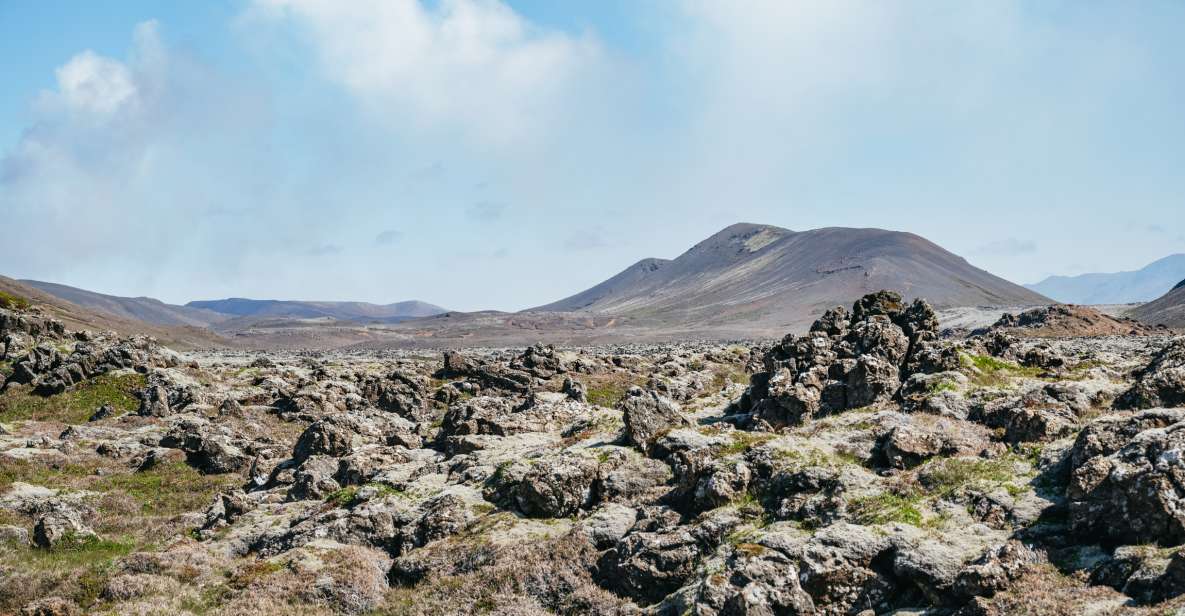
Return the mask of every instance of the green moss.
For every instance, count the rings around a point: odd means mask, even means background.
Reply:
[[[60,394],[46,397],[35,395],[23,388],[13,388],[0,395],[0,422],[27,420],[60,422],[70,424],[84,423],[101,405],[109,404],[118,412],[130,412],[136,410],[140,404],[136,393],[145,386],[145,376],[135,373],[118,373],[102,375],[84,382]]]
[[[0,308],[11,310],[26,310],[30,307],[30,303],[27,298],[6,292],[0,290]]]
[[[349,507],[354,503],[358,490],[358,486],[349,486],[340,489],[332,493],[326,497],[325,502],[336,507]]]

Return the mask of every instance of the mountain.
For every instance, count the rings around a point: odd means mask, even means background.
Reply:
[[[197,327],[205,327],[227,320],[229,316],[213,311],[184,306],[167,304],[156,299],[145,297],[122,297],[98,293],[65,285],[33,280],[21,280],[20,282],[77,305],[127,319],[132,319],[152,324],[170,326],[185,325]]]
[[[1113,273],[1091,273],[1071,277],[1053,276],[1026,287],[1061,302],[1080,304],[1118,304],[1154,301],[1185,277],[1185,254],[1174,254],[1156,261],[1139,270]]]
[[[877,229],[827,228],[796,232],[770,225],[735,224],[704,240],[674,260],[646,258],[593,288],[531,311],[579,311],[630,316],[642,322],[720,324],[739,321],[754,324],[802,325],[830,307],[849,304],[864,294],[882,289],[897,290],[908,298],[924,297],[937,307],[968,306],[1021,306],[1050,304],[1050,299],[986,272],[918,235]]]
[[[204,310],[234,317],[253,317],[315,319],[328,318],[337,320],[394,323],[409,319],[446,313],[446,309],[422,301],[412,300],[383,305],[359,302],[259,300],[240,298],[229,298],[218,300],[192,301],[186,304],[187,308]]]
[[[1130,311],[1127,315],[1154,326],[1163,324],[1176,329],[1185,329],[1185,281],[1184,279],[1163,296],[1151,302],[1142,305]]]
[[[187,325],[163,325],[118,315],[96,308],[80,305],[18,280],[0,276],[0,292],[26,299],[39,311],[60,320],[71,330],[111,330],[123,335],[143,334],[155,337],[163,343],[179,349],[223,347],[233,346],[232,342],[205,328]]]

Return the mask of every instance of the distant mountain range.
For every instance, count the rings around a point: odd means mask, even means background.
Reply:
[[[914,234],[876,229],[828,228],[797,232],[769,225],[735,224],[704,240],[674,260],[647,258],[592,288],[559,301],[531,310],[536,312],[577,311],[632,316],[642,321],[705,324],[745,321],[756,323],[800,324],[808,322],[824,310],[837,305],[847,305],[865,293],[883,289],[894,289],[908,298],[924,297],[937,307],[993,305],[997,307],[1050,304],[1050,299],[970,265],[967,261]]]
[[[1025,285],[1030,289],[1063,303],[1087,304],[1116,304],[1148,302],[1159,298],[1185,277],[1185,254],[1174,254],[1154,262],[1136,271],[1109,273],[1092,273],[1069,277],[1065,276],[1052,276],[1035,284]]]
[[[443,308],[415,300],[382,305],[359,302],[262,300],[234,298],[188,302],[185,306],[169,304],[147,297],[123,297],[103,294],[54,283],[21,279],[21,283],[82,307],[123,318],[134,319],[152,324],[169,326],[182,325],[223,329],[233,320],[237,326],[248,323],[254,318],[285,319],[324,319],[370,323],[396,323],[404,320],[448,312]]]
[[[258,300],[239,298],[190,302],[183,307],[148,298],[115,297],[51,283],[25,281],[28,285],[89,312],[164,326],[201,326],[211,335],[220,334],[229,345],[260,348],[317,348],[417,346],[515,346],[542,341],[564,344],[610,343],[695,338],[737,339],[778,336],[803,329],[829,307],[850,304],[864,294],[884,289],[896,290],[908,299],[925,297],[937,308],[987,306],[1012,308],[1050,304],[1048,297],[993,275],[915,234],[874,229],[828,228],[797,232],[774,226],[742,223],[725,228],[674,259],[647,258],[594,287],[553,303],[517,313],[486,312],[459,313],[414,300],[385,305],[352,302]]]
[[[1155,325],[1160,324],[1179,329],[1185,329],[1185,281],[1184,279],[1163,296],[1151,302],[1142,305],[1130,311],[1128,315],[1141,321]]]
[[[245,317],[326,318],[367,322],[393,322],[445,313],[446,309],[422,301],[412,300],[383,305],[359,302],[259,300],[240,298],[230,298],[219,300],[193,301],[186,304],[186,308],[210,311],[218,314]]]

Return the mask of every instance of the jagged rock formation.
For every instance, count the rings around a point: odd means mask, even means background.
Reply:
[[[834,308],[813,324],[809,335],[798,337],[789,336],[762,357],[765,371],[753,375],[751,386],[734,410],[748,415],[744,423],[760,422],[773,427],[797,424],[812,417],[885,402],[898,394],[902,382],[918,372],[938,372],[957,369],[958,354],[936,342],[938,323],[933,309],[922,299],[906,305],[899,294],[884,291],[858,300],[850,314],[842,308]]]

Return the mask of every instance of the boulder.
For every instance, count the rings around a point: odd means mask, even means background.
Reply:
[[[1083,539],[1110,545],[1146,543],[1174,546],[1185,543],[1185,491],[1178,486],[1185,485],[1185,423],[1181,421],[1160,427],[1156,426],[1169,418],[1178,416],[1177,412],[1146,411],[1126,419],[1110,419],[1097,428],[1084,430],[1079,436],[1071,453],[1071,478],[1066,492],[1071,531]],[[1133,434],[1124,442],[1121,435]]]
[[[645,390],[639,387],[632,387],[617,406],[623,413],[626,441],[638,447],[645,452],[650,452],[656,440],[670,430],[691,425],[675,403],[651,390]]]

